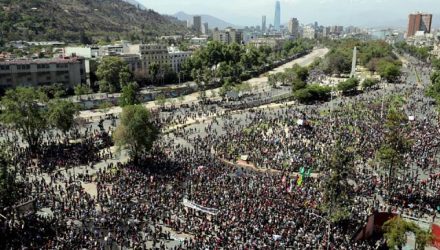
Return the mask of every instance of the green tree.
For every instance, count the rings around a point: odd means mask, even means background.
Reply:
[[[120,90],[122,85],[123,86],[130,81],[132,77],[127,64],[121,58],[117,57],[110,56],[108,57],[104,57],[100,63],[97,69],[96,74],[100,83],[100,92],[115,92]]]
[[[37,151],[44,134],[48,130],[47,115],[47,110],[43,108],[43,105],[47,104],[47,97],[41,91],[31,88],[17,87],[19,88],[7,90],[5,95],[2,99],[1,102],[3,109],[1,116],[2,122],[10,126],[21,134],[22,138],[28,143],[29,149],[33,152]]]
[[[390,194],[394,191],[393,187],[394,187],[396,180],[397,175],[399,170],[403,168],[404,164],[404,155],[410,150],[411,146],[411,141],[406,137],[407,131],[407,123],[408,119],[406,115],[395,107],[390,107],[385,124],[385,131],[384,140],[381,146],[376,153],[376,156],[380,163],[388,172],[388,186]]]
[[[327,86],[322,86],[318,84],[312,84],[308,85],[304,88],[297,90],[293,92],[293,97],[297,100],[302,103],[309,103],[315,101],[323,101],[328,99],[330,95],[331,91],[331,88]]]
[[[140,102],[138,94],[138,85],[135,83],[130,83],[125,86],[122,87],[122,92],[121,96],[119,100],[119,105],[122,107],[126,106],[131,105],[139,104]]]
[[[406,244],[407,240],[407,236],[406,234],[407,230],[407,226],[405,221],[399,217],[396,217],[384,223],[383,227],[384,233],[385,231],[384,236],[386,240],[388,248],[391,249],[397,249],[395,248],[401,249]]]
[[[338,75],[344,73],[349,73],[351,69],[351,61],[352,59],[350,50],[337,49],[333,50],[328,54],[324,60],[323,65],[323,71],[329,74],[336,74]]]
[[[343,93],[345,95],[349,93],[356,92],[359,85],[359,80],[355,78],[351,78],[347,80],[339,83],[337,86],[337,89]]]
[[[430,97],[436,100],[438,106],[440,102],[440,71],[435,71],[431,76],[431,84],[427,89],[425,94]]]
[[[149,111],[144,107],[140,105],[133,105],[129,106],[125,106],[122,112],[120,125],[116,129],[113,138],[116,146],[120,149],[126,149],[129,151],[131,159],[137,164],[142,155],[148,152],[152,147],[154,142],[158,136],[159,130],[154,125],[151,119]]]
[[[377,80],[369,78],[368,78],[363,81],[361,86],[363,90],[366,90],[371,89],[375,87],[376,87],[379,82]]]
[[[79,107],[71,101],[56,99],[58,100],[51,101],[48,106],[49,107],[48,116],[48,123],[61,131],[66,135],[69,130],[74,126],[75,122],[75,117],[79,111]]]
[[[385,60],[378,63],[378,72],[380,75],[382,77],[387,81],[391,83],[392,82],[396,81],[401,74],[400,68],[401,67],[391,62],[385,61]]]
[[[155,83],[156,83],[158,76],[158,75],[160,71],[160,65],[156,63],[154,63],[149,66],[149,73],[154,84]]]
[[[302,88],[304,89],[299,89],[295,91],[294,90],[293,96],[295,99],[301,103],[305,103],[309,102],[313,99],[313,95],[312,94],[308,88]]]
[[[352,149],[346,145],[343,145],[341,141],[336,141],[332,148],[328,158],[324,159],[325,164],[329,170],[328,175],[324,180],[324,183],[322,187],[324,196],[324,200],[322,207],[327,214],[328,219],[334,223],[336,223],[351,218],[351,206],[353,203],[353,187],[348,182],[348,178],[354,173],[353,164],[354,154]]]
[[[384,232],[384,236],[386,240],[389,249],[397,249],[395,248],[401,249],[407,242],[407,232],[411,232],[415,234],[416,240],[415,250],[424,250],[427,245],[432,241],[432,234],[428,231],[421,229],[418,225],[413,222],[406,221],[399,216],[397,216],[384,223],[383,228]]]
[[[92,89],[87,85],[79,84],[77,85],[75,85],[74,90],[75,95],[84,95],[91,94],[93,93]]]
[[[66,91],[63,85],[64,84],[57,83],[49,85],[39,87],[39,90],[45,94],[49,99],[65,97],[66,95]]]
[[[440,70],[440,58],[432,58],[431,61],[432,67],[436,70]]]
[[[296,78],[297,78],[304,82],[308,80],[307,79],[309,76],[309,70],[305,67],[301,67],[300,65],[296,64],[293,67],[294,73],[295,71]]]

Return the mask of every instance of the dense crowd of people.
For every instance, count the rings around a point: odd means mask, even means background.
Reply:
[[[383,239],[375,242],[353,240],[371,214],[376,211],[390,211],[418,218],[433,219],[440,210],[440,170],[438,164],[438,124],[434,113],[424,99],[422,90],[412,86],[395,89],[391,99],[386,99],[378,93],[371,93],[367,96],[345,97],[336,103],[295,108],[288,106],[262,110],[257,109],[226,111],[214,103],[158,109],[151,114],[155,124],[162,128],[179,125],[201,117],[212,117],[203,123],[187,127],[183,126],[161,136],[147,156],[136,164],[132,162],[104,161],[104,167],[71,175],[53,170],[45,179],[41,172],[35,172],[20,190],[23,196],[32,194],[30,214],[23,212],[18,204],[3,207],[0,213],[0,248],[5,249],[273,249],[378,249],[386,244]],[[98,129],[90,127],[81,135],[84,139],[74,146],[47,145],[43,147],[44,158],[41,162],[29,161],[30,156],[18,145],[12,149],[24,156],[21,160],[22,172],[39,169],[43,165],[48,170],[91,164],[116,157],[107,147],[111,145],[110,134],[116,123],[113,116],[110,128],[104,128],[101,122]],[[386,172],[372,161],[386,134],[384,124],[390,104],[403,100],[401,112],[414,117],[405,122],[405,138],[412,141],[411,148],[404,156],[404,165],[397,175],[391,193]],[[333,204],[326,191],[331,175],[328,166],[336,142],[340,142],[356,156],[351,161],[353,171],[348,172],[346,194],[349,198],[345,203],[348,215],[337,221],[333,213],[338,204]],[[298,175],[302,166],[311,171],[313,176]],[[233,163],[243,156],[247,163],[241,166]],[[247,108],[255,104],[251,101],[237,104]]]
[[[42,180],[35,180],[32,184],[33,188],[39,195],[35,202],[37,209],[48,208],[54,213],[44,218],[31,217],[34,222],[29,226],[29,219],[25,219],[12,209],[7,209],[2,212],[7,219],[1,227],[7,248],[33,247],[51,249],[99,249],[120,246],[138,249],[165,249],[165,243],[172,238],[171,234],[181,234],[186,236],[174,249],[204,249],[214,247],[240,248],[247,249],[265,247],[270,249],[279,248],[295,248],[312,249],[323,248],[329,244],[332,248],[347,249],[371,249],[367,245],[351,243],[352,229],[342,225],[334,225],[330,228],[318,206],[322,199],[319,180],[308,179],[302,187],[290,187],[290,181],[283,181],[282,175],[257,174],[225,165],[214,157],[186,149],[173,148],[173,154],[170,158],[158,152],[145,163],[149,167],[126,165],[109,165],[106,169],[97,171],[96,176],[84,178],[97,184],[97,196],[91,196],[78,182],[56,174],[52,175],[49,182]],[[211,215],[191,209],[182,205],[183,198],[187,198],[204,207],[213,207],[219,210],[219,214]],[[355,216],[348,223],[359,226],[366,218],[370,209],[366,203],[355,207]],[[21,234],[22,229],[33,235]]]

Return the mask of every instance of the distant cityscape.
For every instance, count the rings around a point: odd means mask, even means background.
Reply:
[[[408,30],[384,29],[379,30],[352,26],[345,26],[338,25],[326,26],[320,25],[318,21],[308,24],[303,24],[297,17],[289,17],[286,25],[281,24],[281,1],[276,1],[274,7],[274,17],[273,24],[268,21],[266,13],[261,16],[261,23],[254,26],[246,26],[242,28],[229,27],[222,29],[212,26],[199,15],[192,16],[186,20],[186,26],[193,32],[186,35],[162,36],[157,38],[155,42],[146,44],[134,44],[130,41],[120,41],[113,44],[71,46],[63,42],[53,41],[42,42],[26,41],[9,41],[6,47],[18,49],[25,49],[37,46],[50,47],[53,51],[41,51],[50,55],[56,60],[46,58],[40,59],[38,54],[22,57],[13,53],[1,52],[0,57],[2,64],[0,71],[0,86],[8,87],[20,84],[28,86],[41,84],[62,83],[69,87],[73,86],[78,83],[93,85],[90,79],[91,72],[90,61],[94,61],[106,56],[118,56],[129,65],[130,70],[137,75],[149,76],[150,66],[155,64],[166,65],[166,70],[174,72],[179,82],[181,65],[198,49],[205,46],[211,41],[216,41],[226,44],[234,43],[253,46],[258,48],[266,46],[278,52],[287,41],[294,41],[298,39],[336,39],[351,38],[363,40],[371,40],[380,39],[392,44],[398,42],[405,41],[409,44],[421,47],[433,47],[432,54],[440,55],[439,44],[440,30],[432,30],[433,14],[417,13],[408,14]],[[178,46],[183,43],[187,46]]]

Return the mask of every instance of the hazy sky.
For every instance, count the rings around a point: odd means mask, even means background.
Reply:
[[[281,22],[286,24],[289,17],[297,17],[301,23],[305,24],[317,21],[321,24],[328,25],[338,24],[345,25],[352,24],[362,26],[406,26],[407,17],[410,12],[420,11],[438,14],[434,19],[433,26],[440,27],[440,23],[436,23],[440,14],[440,0],[281,0]],[[269,23],[273,23],[275,0],[137,0],[147,7],[163,14],[173,14],[179,11],[183,11],[189,14],[207,14],[212,15],[234,24],[239,25],[259,25],[261,21],[261,16],[266,15]]]

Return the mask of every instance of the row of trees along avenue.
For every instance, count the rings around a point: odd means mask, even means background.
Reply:
[[[211,42],[206,47],[196,51],[192,57],[183,64],[182,68],[182,74],[194,80],[201,91],[205,91],[208,85],[215,83],[222,85],[226,85],[226,88],[231,88],[240,82],[267,71],[278,63],[288,59],[293,56],[305,53],[313,48],[313,42],[306,40],[300,40],[296,41],[290,41],[285,43],[281,50],[274,50],[267,46],[262,46],[258,48],[250,45],[246,46],[235,43],[229,45],[218,42]]]

